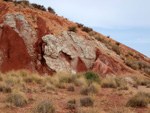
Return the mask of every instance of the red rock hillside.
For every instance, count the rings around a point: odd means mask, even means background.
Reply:
[[[113,74],[118,75],[130,73],[139,74],[143,74],[149,76],[150,62],[149,58],[134,50],[124,45],[117,42],[110,38],[91,30],[87,32],[83,30],[84,26],[79,26],[79,24],[71,22],[64,18],[56,15],[49,12],[39,10],[29,7],[18,5],[15,6],[13,2],[8,2],[0,1],[0,69],[2,72],[6,72],[10,70],[27,69],[31,71],[36,71],[42,73],[46,73],[53,74],[54,72],[65,71],[76,73],[85,71],[90,70],[97,72],[103,76],[105,76],[108,74]],[[75,27],[77,32],[68,31],[68,27]]]

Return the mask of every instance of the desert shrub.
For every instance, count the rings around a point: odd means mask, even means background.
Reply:
[[[91,31],[93,31],[91,28],[87,27],[84,26],[82,29],[82,31],[84,31],[88,33]]]
[[[58,72],[60,73],[56,73],[55,75],[56,79],[57,77],[59,81],[61,83],[69,83],[74,82],[74,75],[70,73],[64,72]]]
[[[117,88],[119,83],[116,82],[116,78],[114,77],[109,77],[111,76],[107,77],[106,78],[102,80],[101,87],[104,88]]]
[[[56,90],[55,86],[51,85],[52,84],[47,84],[46,87],[47,90],[50,90],[55,91]]]
[[[77,24],[79,28],[83,28],[84,25],[80,23],[77,23]]]
[[[28,83],[32,83],[43,84],[44,80],[44,78],[37,74],[33,74],[24,78],[24,81]]]
[[[12,91],[11,87],[7,85],[4,83],[0,83],[0,92],[9,93]]]
[[[102,78],[100,76],[98,73],[90,71],[88,71],[85,73],[85,77],[89,83],[95,82],[100,83]]]
[[[118,46],[121,44],[118,42],[114,43]]]
[[[15,91],[17,92],[12,92],[10,96],[8,97],[7,101],[12,103],[18,107],[22,107],[28,104],[26,103],[28,102],[26,96],[23,92]]]
[[[84,95],[93,94],[97,94],[95,95],[99,94],[100,90],[100,85],[96,83],[92,83],[92,84],[89,85],[91,86],[85,86],[81,87],[80,92],[80,93]]]
[[[35,4],[30,4],[36,9],[40,9],[38,10],[46,11],[46,9],[43,5]]]
[[[67,89],[69,91],[75,91],[75,89],[73,85],[69,85]]]
[[[89,85],[87,83],[87,79],[86,81],[85,77],[80,77],[74,81],[75,85],[80,87],[85,86]]]
[[[95,105],[94,104],[94,99],[91,97],[82,97],[84,98],[80,98],[80,102],[81,106],[87,107]]]
[[[120,90],[128,90],[129,88],[127,84],[123,84],[117,89]]]
[[[66,88],[66,83],[60,83],[56,85],[57,88],[64,89]]]
[[[76,105],[76,100],[74,99],[72,99],[68,101],[67,104],[67,108],[71,110],[75,109]]]
[[[1,72],[0,73],[0,81],[3,81],[3,76]]]
[[[135,107],[147,107],[149,102],[150,102],[150,94],[148,93],[140,92],[138,93],[134,96],[130,98],[128,99],[130,100],[128,100],[126,105],[128,106]]]
[[[139,67],[138,63],[134,61],[129,57],[125,60],[125,64],[135,70],[139,69]]]
[[[15,77],[12,73],[12,75],[7,75],[7,77],[5,77],[5,83],[8,85],[13,86],[18,84],[22,84],[23,82],[22,77],[16,76]]]
[[[52,102],[48,100],[44,100],[40,102],[39,102],[35,108],[34,109],[33,113],[55,113],[56,111],[54,106]]]
[[[134,53],[131,51],[130,51],[127,53],[131,56],[134,56]]]
[[[48,6],[48,11],[51,13],[55,14],[55,12],[53,8],[49,7]]]
[[[68,31],[76,32],[77,31],[76,27],[68,27]]]
[[[13,0],[2,0],[8,2],[13,2]]]
[[[145,86],[150,83],[150,81],[147,80],[143,78],[139,78],[135,76],[134,78],[133,76],[133,78],[137,85],[141,85]]]
[[[112,48],[113,51],[116,52],[119,56],[120,54],[120,49],[118,45],[113,45]]]
[[[150,75],[150,69],[148,68],[146,68],[145,70],[145,74],[146,73]]]
[[[15,4],[21,4],[23,6],[29,6],[30,4],[28,0],[23,0],[19,1],[14,1]]]

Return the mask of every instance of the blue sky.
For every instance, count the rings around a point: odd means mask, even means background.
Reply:
[[[28,0],[33,3],[37,3],[45,6],[46,7],[51,6],[56,12],[59,16],[62,16],[74,22],[82,23],[86,26],[90,27],[99,32],[105,35],[109,35],[112,38],[124,44],[133,48],[149,57],[150,57],[150,0]]]

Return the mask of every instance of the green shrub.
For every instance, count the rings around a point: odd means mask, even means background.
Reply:
[[[68,27],[68,31],[76,32],[77,31],[76,27]]]
[[[34,109],[33,113],[55,113],[56,111],[54,106],[52,102],[48,100],[45,100],[41,102],[37,104],[37,105]]]
[[[100,76],[98,73],[90,71],[88,71],[85,73],[85,77],[89,83],[95,82],[100,83],[102,78]]]
[[[147,107],[149,102],[150,102],[150,94],[148,93],[140,92],[138,93],[134,96],[130,98],[128,99],[130,100],[128,100],[126,105],[128,106],[135,107]]]
[[[80,98],[80,102],[81,106],[87,107],[95,105],[94,104],[94,99],[91,97],[82,97],[84,98]]]
[[[7,101],[12,103],[18,107],[22,107],[28,104],[26,103],[28,102],[26,97],[24,93],[23,92],[15,91],[17,92],[12,92],[10,96],[8,97]]]

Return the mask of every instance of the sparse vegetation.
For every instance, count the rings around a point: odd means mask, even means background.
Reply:
[[[98,73],[90,71],[87,71],[85,74],[85,78],[87,79],[88,83],[90,83],[95,82],[100,83],[102,78],[100,76]]]
[[[26,105],[27,105],[28,99],[27,101],[26,95],[22,92],[18,91],[14,91],[14,93],[13,91],[9,97],[8,97],[7,101],[12,103],[18,107],[22,107]]]
[[[80,92],[80,93],[84,95],[93,94],[97,94],[95,95],[99,94],[100,90],[100,85],[96,83],[92,83],[92,84],[89,85],[91,86],[85,86],[81,87]]]
[[[118,86],[117,81],[116,83],[115,77],[109,77],[111,76],[107,77],[104,79],[103,80],[101,84],[101,87],[104,88],[117,88]]]
[[[73,27],[68,27],[68,31],[76,32],[77,30],[75,26]]]
[[[127,103],[127,106],[136,107],[147,107],[149,102],[150,102],[150,94],[148,93],[140,92],[138,93],[134,96],[130,98],[129,99]]]
[[[34,109],[33,113],[55,113],[55,111],[56,111],[54,106],[52,102],[48,100],[43,100],[43,101],[38,103],[36,107]]]
[[[94,99],[91,97],[83,97],[85,98],[80,98],[80,102],[81,106],[87,107],[95,105],[94,104]]]
[[[55,14],[55,12],[53,8],[49,7],[48,6],[48,11],[51,13]]]
[[[69,85],[67,89],[69,91],[75,91],[75,89],[73,85]]]
[[[85,27],[85,25],[82,29],[82,31],[89,33],[91,30],[92,32],[92,29],[88,27]]]

